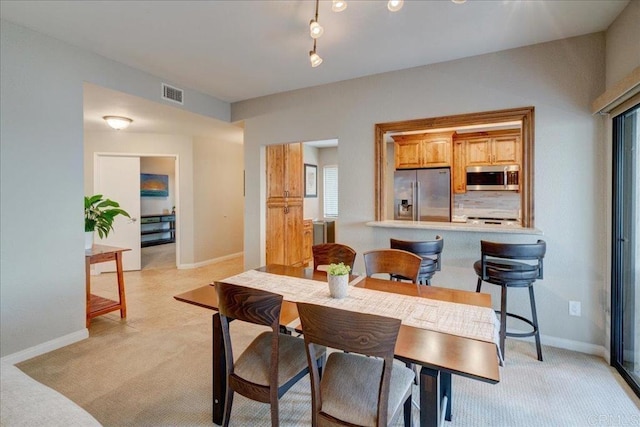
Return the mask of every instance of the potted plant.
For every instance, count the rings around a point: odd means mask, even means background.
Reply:
[[[96,194],[96,195],[84,197],[85,239],[85,249],[91,249],[93,242],[93,234],[96,230],[101,238],[105,238],[113,228],[113,224],[114,220],[117,215],[122,215],[130,218],[130,216],[125,210],[121,209],[119,203],[108,199],[104,199],[102,194]]]
[[[340,299],[347,296],[349,279],[350,267],[341,262],[338,264],[330,264],[327,269],[328,285],[329,283],[329,290],[331,297]]]

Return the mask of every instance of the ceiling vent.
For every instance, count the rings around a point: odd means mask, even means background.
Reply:
[[[183,90],[170,86],[166,84],[162,83],[162,99],[163,99],[183,105],[184,104],[183,97]]]

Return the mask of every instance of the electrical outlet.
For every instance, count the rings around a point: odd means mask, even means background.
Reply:
[[[569,301],[569,315],[574,316],[580,317],[581,315],[581,303],[578,301]]]

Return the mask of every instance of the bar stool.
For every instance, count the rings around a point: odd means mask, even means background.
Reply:
[[[422,259],[418,280],[419,284],[430,285],[435,272],[441,270],[441,254],[444,242],[441,236],[437,235],[433,241],[407,241],[390,238],[390,247],[393,249],[399,249],[414,253],[421,257]],[[403,279],[402,277],[392,276],[394,280]]]
[[[523,337],[534,336],[535,338],[538,360],[542,361],[542,355],[533,286],[536,280],[543,279],[543,260],[546,250],[546,244],[543,240],[539,240],[534,244],[512,244],[481,241],[481,259],[474,263],[474,269],[478,277],[476,292],[481,292],[482,281],[501,286],[501,304],[500,311],[496,311],[500,316],[500,348],[503,358],[505,354],[505,336],[516,337]],[[520,288],[527,287],[529,291],[532,318],[528,319],[522,316],[507,312],[507,290],[510,286]],[[534,329],[530,332],[518,333],[506,332],[506,320],[507,316],[518,319],[528,324]]]

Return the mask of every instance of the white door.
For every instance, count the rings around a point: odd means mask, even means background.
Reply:
[[[119,202],[121,208],[128,212],[132,219],[119,215],[114,220],[114,228],[105,239],[100,239],[96,232],[94,239],[96,244],[101,244],[131,249],[123,253],[123,270],[128,271],[141,269],[141,239],[139,218],[140,214],[140,157],[97,155],[94,167],[94,194],[101,194],[106,198]],[[96,265],[97,271],[115,271],[115,263],[101,263]]]

